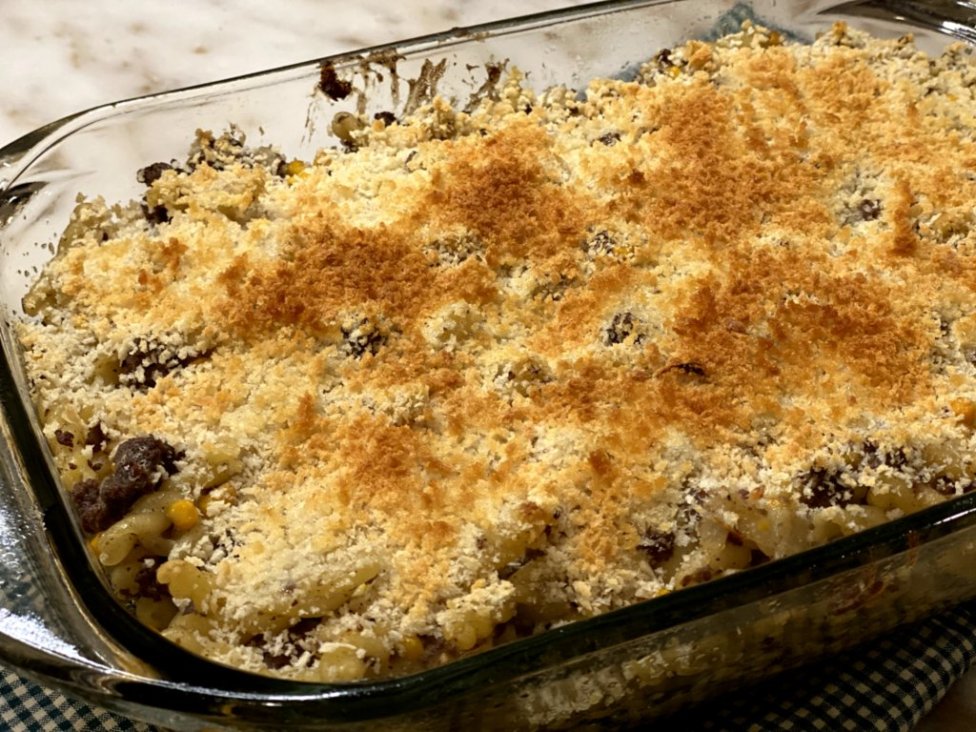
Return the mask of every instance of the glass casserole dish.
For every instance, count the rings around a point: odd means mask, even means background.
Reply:
[[[345,686],[312,686],[258,679],[191,658],[140,627],[108,596],[86,559],[78,534],[51,479],[50,465],[24,397],[24,380],[8,326],[4,333],[5,491],[5,609],[6,657],[21,667],[103,705],[160,722],[173,720],[161,710],[171,710],[213,723],[251,724],[366,725],[380,717],[420,726],[472,717],[487,726],[551,726],[609,714],[651,715],[820,652],[863,638],[867,619],[876,632],[972,594],[965,570],[971,545],[971,496],[804,554],[403,679]],[[182,154],[188,130],[239,124],[253,140],[275,142],[289,156],[310,157],[316,148],[337,142],[322,129],[336,111],[355,111],[356,96],[335,105],[309,93],[321,80],[318,62],[215,85],[92,111],[41,130],[3,151],[3,297],[7,310],[15,314],[36,266],[52,253],[39,243],[57,239],[79,190],[120,201],[138,196],[132,170]],[[559,82],[576,87],[597,76],[624,76],[657,49],[691,37],[710,37],[734,30],[747,17],[803,38],[842,18],[884,37],[915,30],[922,49],[937,51],[945,33],[967,38],[965,6],[872,4],[779,6],[689,3],[615,3],[422,40],[396,48],[398,75],[463,103],[486,82],[490,65],[505,60],[529,73],[537,90]],[[370,91],[364,100],[366,114],[410,106],[412,93],[398,101],[374,68],[387,69],[394,55],[390,48],[329,60],[337,71],[359,70]]]

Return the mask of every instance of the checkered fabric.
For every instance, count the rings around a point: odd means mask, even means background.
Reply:
[[[697,712],[686,713],[670,720],[675,729],[704,730],[719,732],[747,730],[751,732],[837,730],[888,732],[911,730],[942,698],[950,687],[976,662],[976,604],[967,604],[917,623],[905,626],[882,638],[822,662],[783,674],[754,688],[709,703],[707,716]],[[666,722],[662,729],[672,729]]]
[[[86,732],[93,730],[112,732],[151,732],[155,728],[140,722],[133,722],[112,713],[70,700],[61,693],[41,687],[22,678],[9,670],[2,669],[0,675],[0,728],[5,732]]]
[[[912,625],[906,626],[881,639],[815,665],[783,674],[745,693],[741,692],[707,704],[707,715],[695,711],[665,721],[654,728],[696,730],[765,732],[770,731],[844,730],[882,732],[903,732],[911,729],[941,699],[952,684],[976,662],[976,605],[965,605]],[[0,678],[0,730],[12,732],[85,732],[89,730],[129,732],[153,732],[154,728],[68,699],[61,694],[35,685],[4,669]]]

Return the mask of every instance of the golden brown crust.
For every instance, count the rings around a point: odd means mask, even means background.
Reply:
[[[778,36],[754,27],[713,44],[693,42],[646,66],[637,82],[596,81],[583,102],[557,90],[537,99],[514,78],[499,99],[466,116],[437,101],[416,118],[391,127],[375,124],[355,154],[327,152],[283,177],[245,160],[164,173],[149,189],[146,200],[167,210],[173,221],[154,225],[96,202],[84,204],[28,305],[41,316],[21,329],[36,398],[53,431],[68,412],[104,424],[113,440],[150,431],[186,449],[185,467],[170,480],[190,498],[223,492],[197,533],[179,539],[169,559],[188,561],[212,578],[210,654],[265,672],[269,649],[304,648],[280,673],[301,677],[326,664],[326,653],[286,635],[282,602],[306,618],[322,618],[315,636],[327,645],[378,637],[395,660],[367,651],[374,672],[433,662],[489,644],[496,625],[521,634],[621,606],[876,524],[974,486],[972,404],[976,398],[976,240],[971,230],[976,193],[972,66],[959,46],[930,61],[905,40],[878,42],[838,26],[812,46],[783,46]],[[142,392],[123,387],[111,373],[136,336],[195,354]],[[309,604],[318,586],[344,588],[344,577],[360,578],[337,607]]]

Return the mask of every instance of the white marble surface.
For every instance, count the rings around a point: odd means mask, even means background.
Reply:
[[[115,0],[0,0],[0,146],[63,115],[99,104],[213,80],[441,30],[573,4],[570,0],[421,0],[337,2],[324,0],[285,0],[273,4],[264,0],[171,0],[167,2],[126,2]],[[976,729],[976,675],[970,674],[919,728],[925,732]]]
[[[56,118],[99,104],[223,78],[433,32],[580,3],[569,0],[423,0],[338,2],[326,0],[284,0],[274,3],[258,0],[174,0],[163,2],[107,0],[0,0],[0,146]]]

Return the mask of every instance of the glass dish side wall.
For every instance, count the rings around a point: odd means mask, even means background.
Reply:
[[[906,536],[906,549],[837,574],[800,585],[793,590],[720,609],[684,623],[679,620],[671,627],[552,667],[519,682],[517,688],[497,690],[467,704],[465,724],[475,725],[490,720],[499,726],[512,724],[512,714],[526,728],[568,728],[595,720],[623,725],[665,715],[822,655],[852,647],[902,623],[917,620],[937,609],[974,596],[976,579],[970,568],[976,552],[976,525],[970,515],[967,527],[930,542],[912,546],[921,536]],[[722,605],[722,590],[716,583],[699,601],[716,608]],[[665,611],[680,619],[682,608],[673,606]],[[749,595],[740,588],[739,600]],[[684,609],[694,612],[691,600]],[[880,542],[873,553],[881,555]]]
[[[884,37],[914,31],[921,48],[937,53],[949,33],[966,38],[972,27],[962,3],[808,2],[755,2],[750,6],[719,0],[636,2],[552,14],[520,24],[502,25],[331,60],[340,76],[353,79],[357,92],[337,102],[316,91],[320,67],[314,63],[84,113],[0,153],[0,292],[5,322],[1,336],[10,371],[3,375],[4,433],[0,534],[4,556],[0,656],[111,708],[172,725],[162,709],[276,726],[283,716],[311,726],[369,716],[352,698],[401,700],[386,708],[409,726],[482,715],[498,704],[497,723],[561,723],[598,714],[663,711],[769,668],[773,653],[786,665],[819,653],[817,630],[837,648],[865,637],[852,615],[829,604],[837,594],[858,597],[864,584],[883,588],[863,603],[878,631],[976,593],[973,583],[951,560],[971,553],[974,540],[970,527],[908,552],[878,543],[878,557],[835,577],[787,591],[772,567],[754,570],[765,584],[755,591],[772,599],[750,602],[742,593],[747,573],[688,593],[689,598],[711,597],[715,613],[684,623],[667,602],[652,601],[610,618],[585,622],[588,641],[581,644],[575,634],[545,636],[464,661],[445,673],[423,675],[397,687],[369,684],[334,690],[264,681],[236,694],[237,676],[217,670],[209,684],[174,686],[152,680],[157,676],[183,677],[161,658],[164,642],[154,637],[122,649],[109,607],[114,604],[91,572],[66,576],[61,563],[69,553],[86,556],[62,493],[43,477],[51,465],[34,418],[22,411],[26,392],[9,325],[32,278],[49,257],[80,190],[115,202],[141,196],[134,171],[150,163],[184,156],[194,128],[220,130],[235,122],[247,133],[250,144],[276,143],[287,156],[310,158],[318,147],[339,144],[329,127],[336,112],[401,113],[417,100],[409,89],[446,96],[463,108],[475,94],[492,94],[491,76],[501,63],[521,68],[537,91],[557,82],[578,88],[595,76],[625,76],[658,49],[691,37],[710,37],[735,30],[743,19],[754,18],[806,40],[838,18]],[[762,650],[742,640],[722,651],[732,627],[773,647]],[[840,542],[818,560],[828,575],[848,544]],[[213,672],[207,662],[186,659],[203,679]],[[797,644],[797,627],[810,633],[811,643]],[[800,558],[789,566],[802,573],[812,560]],[[47,530],[52,531],[60,560],[50,552]],[[584,652],[571,656],[569,638]]]

